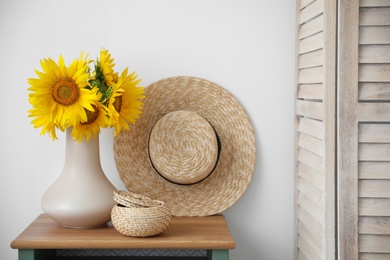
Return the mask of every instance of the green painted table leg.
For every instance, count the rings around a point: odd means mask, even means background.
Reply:
[[[207,250],[207,254],[208,260],[229,260],[229,250]]]
[[[33,260],[35,259],[34,255],[34,250],[32,249],[19,249],[18,252],[18,259],[21,260]]]
[[[56,250],[49,249],[43,250],[45,249],[19,249],[18,252],[18,260],[55,260],[56,256]]]

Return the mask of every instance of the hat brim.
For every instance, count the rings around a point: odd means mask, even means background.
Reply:
[[[256,154],[255,140],[253,127],[244,108],[230,92],[210,81],[194,77],[179,76],[160,80],[145,88],[145,96],[142,115],[135,125],[132,125],[130,131],[123,131],[114,139],[114,157],[120,177],[128,191],[166,202],[174,216],[206,216],[219,213],[230,207],[242,196],[251,180],[254,171]],[[166,180],[154,169],[149,157],[148,148],[148,142],[150,131],[159,118],[170,112],[179,110],[186,110],[195,112],[205,118],[214,128],[218,136],[221,146],[218,162],[213,172],[204,181],[191,185],[184,185],[176,184]]]

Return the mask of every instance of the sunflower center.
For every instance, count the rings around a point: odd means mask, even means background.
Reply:
[[[120,112],[122,104],[122,96],[119,96],[115,98],[113,104],[116,110],[116,111]]]
[[[93,107],[95,111],[90,111],[85,109],[85,110],[87,117],[87,121],[85,122],[80,123],[86,125],[94,123],[98,117],[99,113],[99,111],[97,107],[98,106],[92,105],[92,107]]]
[[[78,86],[74,80],[70,78],[59,78],[54,84],[52,88],[52,95],[54,100],[58,103],[62,105],[68,106],[73,104],[79,99],[80,93]]]

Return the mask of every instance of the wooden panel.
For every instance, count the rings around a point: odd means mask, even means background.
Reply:
[[[362,179],[390,179],[390,162],[359,162],[359,178]]]
[[[371,124],[367,123],[368,124],[359,124],[359,142],[374,143],[390,143],[390,124],[374,124],[376,123]]]
[[[298,241],[298,245],[299,249],[303,252],[306,257],[307,258],[313,260],[317,260],[321,259],[319,255],[317,255],[321,252],[316,252],[307,242],[302,236],[299,236]]]
[[[376,235],[360,235],[359,238],[359,252],[363,252],[390,253],[390,236]]]
[[[390,44],[390,26],[362,26],[364,27],[360,27],[359,36],[359,43],[362,44]]]
[[[320,156],[324,155],[323,154],[323,144],[321,140],[302,133],[300,133],[298,137],[298,146],[316,154]]]
[[[360,122],[390,122],[390,103],[359,103],[358,106],[358,117]]]
[[[322,173],[322,158],[319,156],[304,149],[299,149],[298,152],[298,161],[301,162],[319,173]]]
[[[311,259],[307,258],[303,251],[298,248],[297,253],[297,255],[296,259],[299,260],[309,260]]]
[[[390,199],[367,198],[362,198],[360,199],[359,200],[359,215],[362,216],[390,216]]]
[[[301,179],[298,180],[298,185],[297,186],[299,191],[303,193],[306,197],[310,199],[319,206],[321,207],[323,200],[322,202],[322,197],[323,195],[321,191],[304,179],[299,178]]]
[[[299,222],[301,222],[308,228],[313,232],[321,236],[322,232],[322,225],[310,214],[304,209],[303,208],[299,208],[298,211],[298,216]]]
[[[302,99],[321,100],[322,100],[323,96],[323,85],[321,84],[300,84],[298,87],[298,98]]]
[[[310,4],[314,2],[316,0],[302,0],[298,1],[297,5],[299,5],[299,9],[302,9],[306,7]]]
[[[379,253],[381,254],[369,253],[360,253],[359,256],[359,260],[390,260],[390,254],[385,254]]]
[[[316,254],[321,255],[321,246],[322,242],[321,237],[320,235],[313,232],[300,222],[298,226],[298,232],[301,237],[304,238],[304,239],[313,250],[315,252],[319,252]]]
[[[306,23],[302,25],[301,25],[299,37],[301,39],[305,38],[320,32],[323,31],[324,22],[323,21],[323,15],[321,15]]]
[[[390,83],[360,83],[359,86],[359,100],[367,100],[372,101],[377,100],[381,101],[382,100],[390,100]]]
[[[336,180],[336,128],[335,130],[336,122],[336,78],[336,56],[337,52],[336,48],[337,22],[337,1],[333,0],[327,0],[324,4],[324,33],[327,37],[324,40],[324,69],[323,73],[324,77],[323,82],[324,87],[323,108],[323,112],[324,132],[324,142],[325,150],[323,160],[324,175],[325,179],[324,187],[324,214],[323,245],[323,250],[322,259],[332,260],[337,258],[336,253],[336,238],[337,234],[335,229],[336,225],[336,215],[335,211],[336,207],[336,197],[337,187],[335,186]]]
[[[299,70],[298,79],[298,83],[322,83],[323,79],[323,67],[313,67],[315,68],[301,69]]]
[[[322,103],[320,102],[309,101],[301,100],[297,100],[296,103],[296,112],[297,114],[302,116],[320,120],[322,117]]]
[[[338,113],[337,117],[338,133],[337,144],[338,150],[337,154],[338,190],[338,201],[337,205],[338,213],[338,255],[337,259],[358,259],[358,198],[357,194],[358,190],[358,164],[357,160],[358,142],[358,119],[357,115],[358,85],[358,68],[359,24],[359,2],[355,0],[338,1],[339,10],[338,21],[338,71],[337,75],[338,79]]]
[[[324,180],[323,176],[311,168],[302,163],[298,163],[298,175],[299,177],[304,179],[310,183],[314,186],[321,191],[325,190],[324,189]]]
[[[359,81],[362,82],[390,82],[390,64],[361,64],[359,67]],[[388,33],[390,34],[390,30]]]
[[[300,18],[300,24],[302,24],[315,17],[319,15],[323,12],[323,0],[317,0],[309,5],[301,11]]]
[[[390,1],[388,0],[360,0],[360,6],[363,7],[373,7],[390,6]]]
[[[298,131],[302,133],[304,133],[317,138],[322,139],[323,135],[323,123],[320,121],[300,117],[298,120]]]
[[[324,221],[324,215],[321,207],[306,196],[303,193],[299,192],[298,198],[298,202],[300,206],[300,208],[302,208],[307,212],[322,225],[323,225]]]
[[[359,183],[359,197],[382,198],[390,198],[390,180],[360,180]]]
[[[299,54],[301,54],[309,52],[323,48],[323,44],[324,38],[323,32],[321,32],[319,33],[314,35],[306,38],[299,41],[299,51],[298,49]]]
[[[378,144],[366,143],[363,143],[359,144],[359,160],[362,161],[390,161],[390,144]]]
[[[390,45],[361,45],[359,48],[359,63],[390,63]],[[390,12],[390,7],[389,9],[389,14]]]
[[[386,25],[390,25],[390,17],[389,12],[390,14],[390,8],[361,8],[360,11],[360,15],[359,19],[360,25]]]
[[[306,53],[299,56],[299,68],[306,68],[320,66],[323,64],[324,61],[323,52],[324,54],[323,49],[322,49],[315,51]]]
[[[297,1],[296,80],[295,127],[296,131],[295,146],[295,210],[295,259],[334,259],[335,255],[334,214],[334,162],[334,136],[335,84],[335,62],[336,6],[336,1],[320,0],[315,1],[304,0]],[[325,130],[323,120],[326,120],[327,127]],[[328,200],[325,200],[325,193],[327,193]],[[328,211],[327,207],[333,210]]]
[[[390,217],[360,217],[359,220],[359,233],[362,234],[379,234],[390,235]]]

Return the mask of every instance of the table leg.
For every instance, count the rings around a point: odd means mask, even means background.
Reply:
[[[207,250],[207,254],[208,260],[229,260],[229,250],[218,250],[214,249],[212,250]]]
[[[56,250],[52,249],[19,249],[18,252],[18,260],[52,260],[56,258]]]
[[[32,249],[19,249],[18,252],[18,259],[21,260],[34,260],[35,256],[34,258],[34,250]]]

